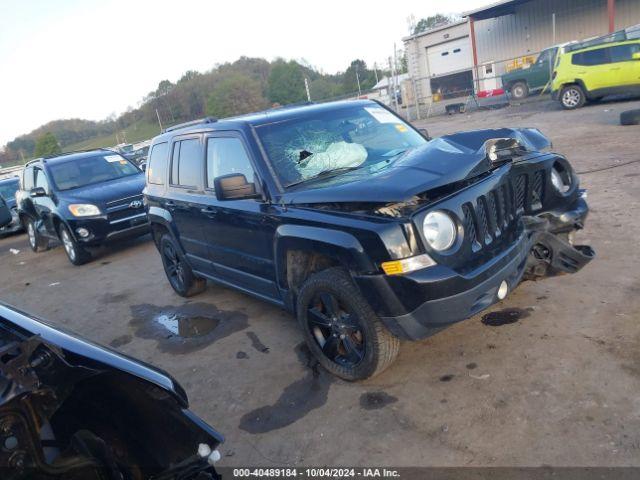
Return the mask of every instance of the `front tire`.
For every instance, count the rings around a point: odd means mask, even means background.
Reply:
[[[560,93],[560,101],[564,109],[571,110],[576,109],[582,107],[586,102],[586,96],[584,90],[578,85],[570,85],[563,88]]]
[[[69,260],[72,264],[77,266],[85,264],[91,259],[91,255],[81,246],[78,243],[73,237],[65,225],[61,224],[59,228],[59,237]]]
[[[296,305],[297,317],[308,347],[323,367],[335,375],[347,381],[363,380],[379,374],[391,365],[398,356],[400,341],[387,330],[353,283],[349,274],[343,268],[331,268],[314,274],[306,280],[299,292]]]
[[[511,86],[510,90],[512,98],[516,100],[521,100],[529,96],[529,90],[528,86],[526,82],[516,82]]]
[[[198,294],[205,290],[206,286],[206,280],[195,275],[170,235],[164,234],[161,238],[159,244],[159,248],[166,276],[175,292],[184,297],[189,297]]]
[[[48,239],[40,235],[33,219],[28,218],[25,223],[25,228],[27,232],[28,237],[29,245],[32,251],[37,252],[43,251],[47,249],[49,244]]]

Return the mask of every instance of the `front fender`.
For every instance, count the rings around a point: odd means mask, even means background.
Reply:
[[[147,215],[149,223],[153,229],[154,225],[160,226],[170,234],[179,250],[182,255],[186,255],[179,240],[179,233],[176,228],[171,213],[165,209],[155,206],[150,206],[147,210]],[[153,235],[153,238],[159,248],[158,241]]]
[[[282,287],[286,286],[286,252],[292,250],[313,251],[337,260],[352,272],[358,274],[371,273],[375,271],[375,266],[366,253],[361,243],[355,236],[343,231],[303,225],[281,225],[276,231],[274,245],[274,258],[276,263],[277,283]]]

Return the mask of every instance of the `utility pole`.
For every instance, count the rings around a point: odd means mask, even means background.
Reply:
[[[361,94],[361,88],[358,71],[357,67],[357,63],[356,65],[355,72],[357,81],[358,89],[358,95],[360,98]]]
[[[395,80],[395,71],[391,55],[389,57],[390,77],[388,82],[390,95],[391,96],[390,100],[395,106],[396,114],[398,110],[398,105],[397,101]]]
[[[396,44],[394,41],[394,64],[395,82],[395,86],[394,97],[396,108],[396,112],[398,109],[397,94],[397,90],[399,90],[398,75],[397,71],[398,73],[397,52]]]
[[[155,109],[157,116],[161,132],[163,131],[163,129],[159,113],[157,108]]]
[[[304,80],[306,92],[307,98],[308,101],[311,102],[311,99],[309,85],[308,79],[305,76]]]
[[[375,73],[376,84],[380,82],[379,81],[377,69],[377,64],[378,63],[374,62],[374,75]]]

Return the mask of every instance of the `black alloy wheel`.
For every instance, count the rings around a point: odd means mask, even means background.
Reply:
[[[189,297],[201,292],[206,288],[206,280],[195,275],[176,245],[173,240],[168,234],[164,234],[160,240],[160,251],[164,269],[167,277],[171,285],[175,292],[184,297]]]
[[[354,283],[348,270],[340,267],[332,267],[313,274],[306,279],[297,293],[296,304],[296,314],[309,350],[326,370],[347,381],[357,381],[369,378],[380,373],[390,366],[398,355],[400,342],[383,324]]]
[[[354,368],[363,360],[365,351],[365,337],[356,314],[349,310],[347,306],[341,305],[338,299],[332,294],[325,291],[317,295],[309,305],[307,315],[307,327],[325,356],[331,361],[339,365],[349,368]]]

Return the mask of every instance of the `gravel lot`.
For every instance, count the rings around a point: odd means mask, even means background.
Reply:
[[[593,245],[599,256],[578,275],[525,283],[492,311],[518,307],[524,313],[517,322],[499,326],[484,325],[479,315],[424,341],[404,344],[397,362],[382,375],[359,385],[338,381],[311,364],[294,318],[276,308],[223,287],[211,285],[206,292],[188,302],[174,294],[165,278],[159,256],[148,236],[104,250],[94,262],[82,267],[72,267],[60,246],[36,255],[29,250],[25,234],[0,240],[0,299],[102,343],[167,370],[179,380],[189,394],[192,409],[226,435],[222,466],[274,465],[511,466],[601,466],[640,465],[640,254],[638,249],[640,196],[640,127],[618,126],[619,112],[640,106],[640,101],[602,103],[567,113],[548,100],[505,109],[434,118],[420,123],[434,136],[466,129],[506,126],[538,127],[553,139],[555,150],[566,154],[580,173],[634,161],[627,165],[581,175],[583,186],[589,189],[591,216],[577,240]],[[155,321],[158,317],[170,326],[176,313],[194,319],[175,336]]]

